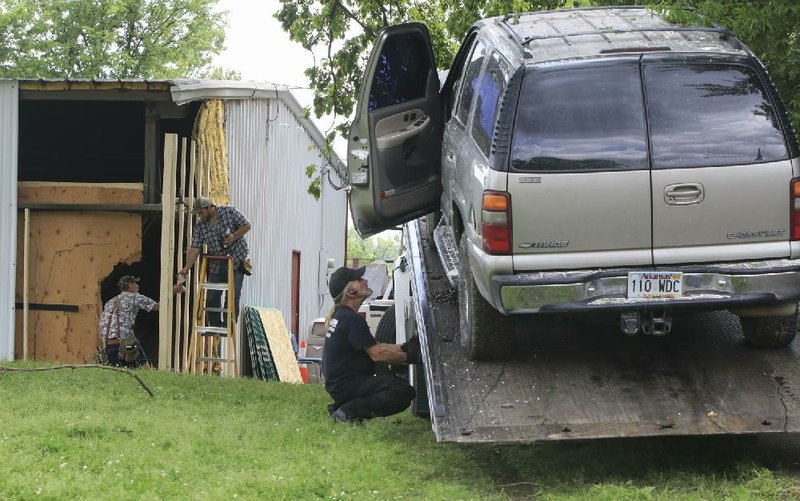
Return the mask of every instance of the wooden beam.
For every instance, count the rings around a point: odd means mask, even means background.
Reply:
[[[23,360],[28,360],[29,345],[29,328],[29,265],[30,243],[30,209],[25,208],[24,211],[23,260]]]
[[[148,213],[153,212],[158,213],[162,212],[162,204],[157,203],[149,204],[93,204],[59,203],[25,202],[21,201],[18,204],[18,209],[29,209],[32,211],[79,211],[102,212]]]
[[[181,152],[180,175],[179,194],[178,198],[180,202],[177,208],[178,226],[178,230],[177,245],[175,251],[175,255],[177,262],[177,268],[182,270],[184,263],[184,258],[183,254],[184,246],[184,235],[186,215],[185,194],[185,186],[187,154],[187,138],[181,138]],[[182,308],[181,296],[177,296],[175,303],[175,316],[173,333],[173,370],[179,371],[181,363],[181,330]]]
[[[143,203],[152,203],[157,201],[158,195],[164,190],[160,190],[158,184],[159,147],[158,122],[158,115],[156,106],[151,103],[147,103],[145,110],[144,179]]]
[[[184,363],[183,371],[187,373],[190,372],[189,357],[190,333],[196,318],[195,316],[190,316],[191,308],[190,297],[197,292],[194,284],[192,268],[191,267],[185,282],[186,291],[183,298],[183,348],[182,359]],[[190,154],[189,177],[187,181],[189,193],[186,202],[187,210],[191,210],[194,202],[195,188],[196,162],[197,162],[195,141],[190,141]],[[191,246],[194,217],[190,211],[187,216],[186,241],[186,246],[187,250]]]
[[[20,181],[16,183],[18,188],[38,188],[43,187],[48,188],[53,187],[76,188],[86,187],[87,188],[107,188],[114,189],[137,190],[142,190],[144,186],[142,183],[100,183],[78,182],[35,181]]]
[[[173,306],[173,295],[172,291],[174,270],[175,207],[175,187],[178,146],[178,136],[174,134],[165,134],[163,162],[162,198],[161,267],[159,325],[159,352],[158,368],[162,370],[169,370],[171,365]]]

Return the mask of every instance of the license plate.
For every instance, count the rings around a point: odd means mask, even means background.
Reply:
[[[682,272],[628,272],[628,281],[627,298],[673,298],[683,296],[682,282],[683,276]]]

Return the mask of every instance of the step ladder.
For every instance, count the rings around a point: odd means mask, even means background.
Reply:
[[[199,276],[199,286],[196,296],[194,322],[189,354],[191,373],[211,373],[238,377],[236,333],[234,282],[233,262],[231,256],[202,255]],[[208,282],[208,263],[210,261],[227,261],[227,283]],[[209,290],[224,291],[226,299],[226,307],[208,306],[206,302],[207,294]],[[226,325],[221,327],[207,325],[207,313],[226,314]],[[225,356],[221,356],[221,336],[226,339]]]

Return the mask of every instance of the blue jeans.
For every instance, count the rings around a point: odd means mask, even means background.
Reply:
[[[134,368],[142,366],[148,363],[148,360],[142,346],[140,341],[137,338],[137,346],[139,353],[139,358],[133,362],[127,362],[119,360],[118,355],[120,344],[108,345],[106,347],[106,352],[108,359],[109,366],[124,367],[129,367]]]
[[[240,307],[239,302],[243,283],[244,275],[237,267],[234,271],[234,290],[235,318],[234,322],[238,321]],[[227,307],[227,304],[221,305],[222,291],[214,290],[208,290],[206,305],[209,308]],[[212,312],[207,313],[208,325],[223,327],[227,325],[227,315],[222,313]],[[210,272],[208,276],[208,282],[219,283],[227,283],[228,279],[227,270],[220,272]]]

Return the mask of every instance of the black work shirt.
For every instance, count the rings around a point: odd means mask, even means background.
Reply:
[[[348,306],[337,306],[327,331],[323,351],[323,370],[325,381],[325,385],[327,392],[345,391],[350,384],[354,384],[365,377],[372,377],[375,373],[375,364],[365,350],[377,342],[370,332],[365,319]]]

